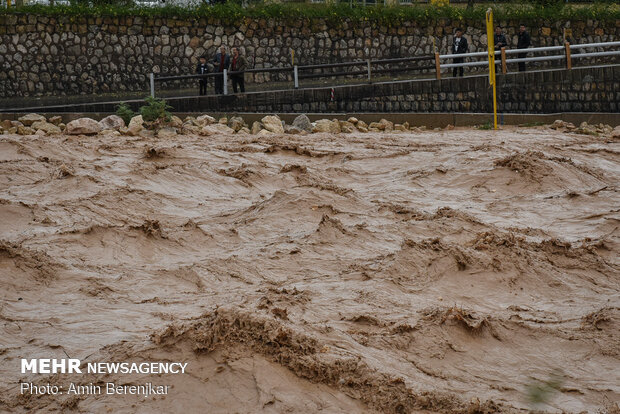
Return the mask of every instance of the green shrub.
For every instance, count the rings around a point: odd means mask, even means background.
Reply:
[[[245,8],[238,2],[229,2],[210,5],[203,3],[197,6],[168,5],[161,7],[140,7],[135,5],[132,0],[72,0],[72,5],[29,5],[20,7],[0,8],[0,14],[25,14],[76,17],[107,16],[173,17],[193,20],[201,18],[210,18],[219,19],[224,23],[239,23],[246,19],[274,18],[293,23],[303,20],[322,19],[341,24],[343,19],[349,19],[351,23],[369,20],[396,27],[400,22],[407,20],[421,22],[434,21],[441,18],[457,20],[484,20],[488,4],[465,8],[459,6],[431,5],[422,4],[387,6],[381,4],[374,6],[352,6],[348,3],[326,4],[257,2]],[[594,19],[612,22],[620,19],[620,7],[617,1],[605,0],[588,4],[571,5],[553,0],[533,0],[529,2],[516,2],[493,5],[495,20],[517,20],[525,22],[537,22],[542,19],[563,20],[577,20]]]
[[[132,117],[136,116],[134,112],[126,103],[122,102],[117,106],[116,115],[117,115],[123,119],[126,125],[128,125]]]
[[[172,114],[167,111],[173,108],[167,104],[165,100],[158,98],[154,98],[149,96],[145,98],[146,105],[142,106],[139,111],[142,116],[144,121],[148,123],[160,124],[171,121]]]

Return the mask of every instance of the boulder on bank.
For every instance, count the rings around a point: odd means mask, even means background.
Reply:
[[[46,118],[43,116],[35,113],[31,113],[18,118],[18,119],[22,124],[26,126],[30,126],[35,122],[46,122]]]
[[[144,121],[142,115],[137,115],[132,118],[129,123],[126,133],[129,135],[134,136],[138,136],[140,132],[144,129]]]
[[[205,136],[209,136],[215,134],[232,134],[236,132],[231,128],[226,125],[218,123],[214,123],[216,124],[208,125],[202,128],[200,134]]]
[[[258,134],[262,129],[263,131],[263,126],[260,122],[256,121],[252,123],[251,134]]]
[[[57,126],[62,123],[62,117],[57,115],[58,116],[53,116],[48,119],[48,123],[49,122]]]
[[[203,127],[212,124],[216,122],[215,118],[211,116],[207,115],[204,115],[197,117],[194,122],[197,126]]]
[[[236,132],[240,131],[245,125],[243,118],[242,118],[238,116],[233,116],[235,117],[231,117],[228,121],[228,126],[234,130]]]
[[[117,115],[111,115],[102,119],[100,122],[101,125],[103,130],[119,130],[124,127],[125,127],[125,123],[123,119]]]
[[[66,126],[66,133],[70,135],[93,135],[99,133],[102,129],[101,124],[93,119],[89,118],[80,118],[70,122]]]
[[[37,121],[37,122],[32,123],[31,128],[37,131],[41,130],[47,134],[58,134],[62,132],[60,128],[57,126],[51,123],[44,121]]]
[[[309,119],[306,114],[301,114],[295,118],[292,124],[292,126],[304,131],[309,132],[313,131],[312,130],[312,125]]]
[[[261,121],[265,130],[275,133],[284,134],[284,128],[281,121],[279,117],[274,115],[272,115],[263,117]]]
[[[341,132],[339,121],[335,120],[331,121],[327,119],[322,119],[317,121],[316,121],[314,126],[312,132],[320,132],[337,133]]]

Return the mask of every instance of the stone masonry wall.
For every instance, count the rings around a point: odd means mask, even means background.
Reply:
[[[336,87],[332,102],[330,88],[322,88],[225,96],[201,97],[179,100],[169,100],[170,104],[178,111],[193,111],[299,113],[341,112],[348,113],[373,112],[460,112],[492,113],[492,90],[488,84],[488,76],[480,75],[456,79],[452,78],[437,80],[418,80],[390,83]],[[498,112],[513,113],[595,112],[620,113],[620,65],[602,67],[515,73],[498,76],[497,94],[498,98]]]
[[[220,21],[205,18],[182,20],[175,18],[39,16],[33,15],[2,15],[0,19],[0,97],[118,93],[147,90],[148,74],[177,75],[192,73],[200,55],[213,56],[220,45],[240,47],[248,58],[250,67],[274,67],[291,65],[291,50],[295,50],[296,64],[331,63],[356,59],[409,57],[433,53],[433,38],[440,53],[448,53],[454,29],[458,26],[464,27],[472,47],[469,51],[482,51],[487,46],[484,22],[457,22],[446,19],[424,24],[412,21],[389,27],[368,21],[354,22],[346,20],[332,26],[322,19],[288,22],[271,19],[246,20],[238,25],[224,25]],[[615,22],[602,23],[595,21],[559,22],[541,21],[530,29],[534,47],[561,44],[563,28],[571,28],[573,38],[579,43],[620,40],[620,25]],[[519,22],[500,22],[505,28],[511,45],[516,44],[516,29]],[[261,82],[279,79],[291,75],[269,75],[258,74],[248,81]]]

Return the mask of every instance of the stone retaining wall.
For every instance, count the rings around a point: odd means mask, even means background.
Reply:
[[[487,76],[480,75],[461,78],[448,78],[440,80],[422,80],[340,87],[334,88],[334,100],[331,101],[331,88],[322,88],[225,96],[202,97],[168,101],[177,111],[274,112],[454,112],[492,112],[492,90],[489,86]],[[620,113],[620,65],[613,66],[517,73],[498,76],[497,88],[499,112],[516,113],[593,112]]]
[[[492,113],[492,91],[489,87],[486,74],[461,78],[447,78],[439,80],[421,80],[342,86],[334,88],[334,100],[331,99],[331,88],[317,88],[294,90],[249,93],[236,95],[192,97],[167,99],[174,112],[231,113],[255,112],[270,113],[394,113]],[[518,73],[498,76],[498,112],[503,113],[537,113],[580,112],[620,113],[620,65]],[[116,103],[89,103],[41,108],[30,108],[30,112],[90,112],[113,113],[116,109]],[[135,111],[142,105],[143,101],[128,101]]]
[[[213,56],[220,45],[239,46],[249,59],[250,67],[274,67],[290,65],[292,49],[298,64],[331,63],[356,59],[409,57],[432,53],[434,39],[440,53],[448,53],[455,27],[464,26],[471,45],[470,51],[482,51],[486,46],[485,22],[457,22],[444,19],[429,23],[410,21],[392,27],[371,22],[345,20],[335,25],[321,19],[289,22],[270,19],[247,19],[239,25],[226,25],[214,19],[196,19],[121,17],[90,17],[18,15],[0,15],[0,97],[116,93],[147,90],[148,73],[175,75],[192,73],[199,55]],[[563,28],[571,28],[573,37],[579,43],[620,40],[620,25],[613,21],[604,23],[591,21],[557,22],[542,21],[531,27],[533,46],[556,45],[562,43]],[[498,22],[505,27],[511,45],[516,45],[516,29],[519,22]],[[290,75],[269,75],[257,74],[250,81],[261,82],[287,79]]]

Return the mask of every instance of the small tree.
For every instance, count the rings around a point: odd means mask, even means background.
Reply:
[[[167,104],[165,100],[151,97],[150,96],[145,99],[146,105],[142,106],[139,111],[142,116],[144,121],[148,123],[153,127],[162,126],[160,125],[170,121],[173,115],[167,110],[174,109]]]
[[[116,115],[117,115],[122,118],[126,125],[128,125],[132,117],[136,116],[134,112],[126,103],[122,102],[117,106]]]

